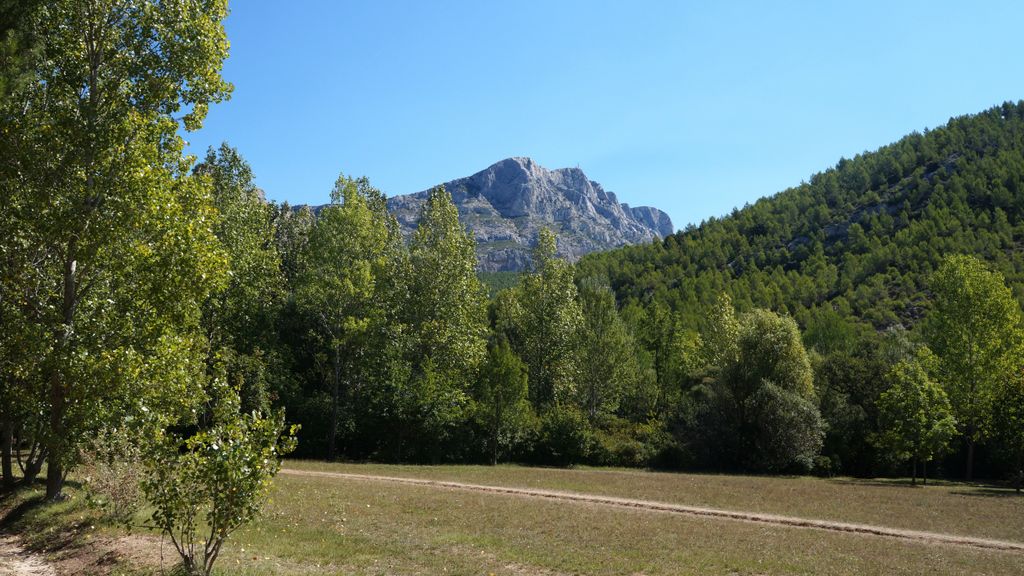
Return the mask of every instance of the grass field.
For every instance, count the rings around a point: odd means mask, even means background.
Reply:
[[[601,504],[367,479],[309,476],[285,473],[279,475],[263,517],[231,538],[215,571],[222,576],[359,574],[559,575],[564,574],[830,574],[1024,574],[1024,552],[1009,552],[891,538],[617,507]],[[633,470],[455,466],[434,467],[343,464],[291,461],[285,467],[292,470],[410,478],[610,496],[755,513],[767,513],[1024,543],[1024,499],[1010,491],[952,483],[912,487],[896,481],[660,473]],[[25,508],[25,515],[6,527],[20,533],[22,545],[56,564],[61,573],[159,574],[175,560],[166,541],[161,559],[158,538],[140,527],[131,535],[102,522],[95,511],[85,507],[81,491],[71,483],[69,501],[47,506],[18,506],[42,498],[41,486],[0,501],[0,509]],[[129,564],[107,562],[108,551],[117,551]],[[103,542],[94,551],[89,542]]]
[[[1024,554],[899,541],[890,538],[765,525],[496,494],[362,480],[281,475],[263,520],[234,537],[221,566],[223,574],[860,574],[1020,574],[1024,568]],[[654,473],[637,471],[454,466],[434,467],[359,465],[289,462],[288,468],[364,474],[437,479],[489,485],[554,489],[815,518],[1024,542],[1024,499],[1002,491],[953,483],[914,488],[891,482]]]

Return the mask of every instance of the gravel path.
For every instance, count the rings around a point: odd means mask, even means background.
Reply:
[[[1013,552],[1024,552],[1024,543],[903,529],[863,524],[847,523],[752,512],[709,508],[571,492],[483,485],[446,481],[358,474],[289,469],[282,469],[281,473],[287,475],[321,477],[360,481],[381,482],[483,492],[580,503],[667,513],[698,517],[713,518],[790,527],[796,527],[891,538],[914,542]]]
[[[56,576],[53,568],[37,556],[28,553],[18,545],[12,537],[0,534],[0,576]]]

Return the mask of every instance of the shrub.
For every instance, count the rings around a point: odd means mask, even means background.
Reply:
[[[145,457],[146,478],[143,484],[146,495],[154,508],[152,520],[171,540],[182,559],[184,569],[190,574],[208,576],[225,541],[236,529],[250,521],[258,514],[269,490],[272,478],[280,468],[280,457],[294,449],[296,426],[285,435],[283,411],[265,415],[257,411],[241,413],[238,390],[227,388],[216,396],[210,424],[187,436],[166,428],[160,430]]]
[[[588,421],[579,409],[572,405],[561,405],[555,404],[541,414],[538,437],[534,450],[534,457],[539,463],[560,466],[566,466],[583,461],[589,453],[593,439]]]
[[[92,505],[101,509],[113,520],[130,529],[132,517],[141,507],[143,502],[141,486],[141,455],[139,446],[132,440],[126,428],[103,428],[84,447],[81,452],[81,466],[80,471],[83,478],[87,501]]]

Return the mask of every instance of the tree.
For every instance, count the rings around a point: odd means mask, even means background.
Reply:
[[[992,427],[995,438],[1003,449],[1005,455],[1012,470],[1012,477],[1015,490],[1020,493],[1024,479],[1024,377],[1018,376],[1003,383],[996,392],[994,399],[994,409]]]
[[[900,361],[891,370],[888,377],[892,385],[877,399],[880,432],[874,437],[874,442],[897,462],[912,460],[912,484],[916,484],[918,463],[923,463],[925,483],[927,478],[927,463],[947,450],[949,442],[956,432],[956,422],[952,415],[949,401],[943,389],[928,376],[928,367],[935,365],[935,358],[927,348],[921,348],[915,358]]]
[[[475,396],[476,408],[476,419],[487,433],[489,457],[492,465],[497,464],[502,452],[510,449],[522,434],[531,415],[531,410],[528,400],[528,383],[525,365],[515,354],[506,340],[500,339],[497,343],[489,347],[487,359],[482,367]]]
[[[74,448],[87,430],[138,398],[134,371],[161,348],[159,342],[182,337],[196,327],[198,304],[222,281],[223,260],[210,229],[214,216],[206,186],[188,175],[190,160],[182,155],[183,140],[177,135],[179,120],[187,131],[200,128],[210,103],[225,99],[232,88],[219,75],[228,47],[222,24],[227,11],[225,0],[209,0],[198,5],[176,2],[99,0],[94,2],[62,1],[33,4],[25,25],[31,37],[45,38],[27,73],[32,81],[21,83],[2,102],[4,165],[5,190],[25,209],[20,225],[28,242],[41,248],[37,300],[50,342],[44,362],[48,390],[45,399],[48,498],[60,496],[66,470],[74,461]]]
[[[571,401],[577,393],[577,386],[580,374],[579,339],[583,324],[583,316],[576,287],[573,281],[573,269],[567,262],[556,257],[556,238],[547,228],[539,232],[536,245],[532,253],[531,272],[523,275],[514,293],[503,296],[498,323],[507,331],[515,349],[528,368],[531,400],[537,409],[552,403]]]
[[[329,407],[327,442],[327,458],[336,458],[343,397],[357,393],[358,389],[372,385],[379,375],[373,372],[378,365],[372,360],[384,352],[385,344],[377,338],[393,309],[393,297],[388,291],[395,276],[395,251],[401,240],[383,205],[383,195],[364,178],[356,179],[340,176],[332,193],[332,204],[323,208],[306,244],[305,263],[297,282],[296,302],[314,321],[329,367]]]
[[[1005,286],[1002,275],[991,270],[978,259],[970,256],[954,255],[947,258],[931,278],[934,309],[927,321],[926,330],[930,346],[939,359],[938,373],[945,387],[967,449],[965,476],[969,481],[972,477],[975,444],[988,436],[988,422],[992,407],[992,398],[998,388],[1015,376],[1019,362],[1021,310],[1011,291]]]
[[[311,232],[316,222],[315,216],[309,206],[304,205],[294,211],[287,202],[275,207],[274,222],[274,232],[276,249],[282,261],[282,271],[288,286],[294,285],[303,266],[303,258],[307,253],[306,247]]]
[[[641,381],[644,375],[637,357],[638,346],[617,312],[614,294],[606,283],[591,279],[583,281],[580,293],[584,323],[581,344],[581,376],[578,390],[579,404],[592,423],[600,416],[617,412],[624,395],[644,387]]]
[[[455,425],[465,421],[471,387],[486,353],[487,322],[486,291],[476,274],[475,239],[459,222],[457,209],[447,191],[441,186],[429,191],[409,247],[409,285],[404,318],[410,329],[412,375],[415,392],[419,424],[430,437],[432,450],[436,451]]]
[[[728,297],[721,297],[708,320],[703,340],[715,380],[710,397],[703,409],[702,434],[709,445],[721,444],[722,457],[730,464],[758,470],[778,470],[793,466],[809,468],[821,449],[825,428],[814,400],[813,372],[794,320],[757,308],[736,319]]]
[[[251,168],[235,149],[223,143],[217,151],[210,147],[203,163],[196,166],[194,172],[212,182],[213,201],[219,215],[214,231],[228,257],[230,279],[225,288],[209,297],[204,306],[203,322],[211,350],[229,359],[228,377],[242,389],[243,409],[269,408],[269,399],[267,393],[270,365],[277,363],[276,319],[284,300],[284,280],[281,269],[281,260],[276,248],[272,223],[272,209],[255,185]]]

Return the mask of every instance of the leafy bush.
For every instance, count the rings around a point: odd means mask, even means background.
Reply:
[[[534,457],[539,463],[551,465],[566,466],[583,461],[589,453],[593,439],[589,423],[581,411],[576,406],[555,404],[541,414],[538,436],[534,449]]]
[[[272,478],[280,468],[280,457],[294,449],[296,426],[284,435],[284,414],[279,411],[268,416],[256,411],[241,413],[238,390],[225,387],[215,400],[210,425],[186,436],[165,428],[159,431],[145,458],[145,480],[143,484],[146,495],[154,507],[152,520],[171,540],[182,559],[184,569],[190,574],[209,575],[224,543],[231,533],[254,518],[260,510],[270,487]]]

